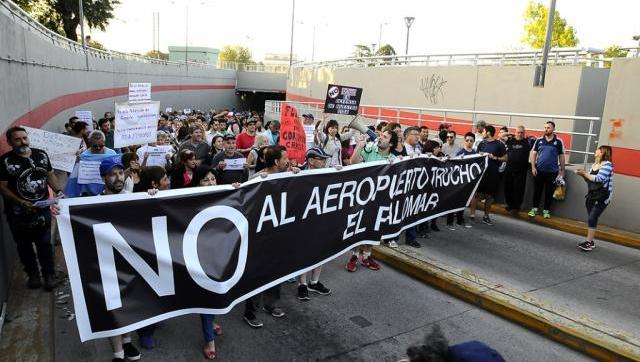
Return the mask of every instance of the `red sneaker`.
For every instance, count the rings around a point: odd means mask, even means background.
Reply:
[[[352,254],[346,266],[347,271],[351,272],[355,272],[357,269],[357,262],[358,258],[357,255],[354,255]]]
[[[371,270],[378,270],[381,268],[380,267],[370,255],[369,257],[361,259],[361,263],[364,267],[365,266]]]

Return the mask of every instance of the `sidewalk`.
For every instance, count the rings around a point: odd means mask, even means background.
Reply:
[[[439,221],[442,232],[431,232],[431,239],[419,239],[423,247],[417,249],[401,245],[399,249],[378,248],[375,253],[381,260],[415,277],[458,297],[473,303],[598,358],[611,357],[615,360],[632,356],[640,360],[640,313],[635,306],[640,305],[640,296],[637,292],[640,281],[640,251],[606,242],[597,241],[597,249],[589,253],[582,252],[576,246],[582,237],[538,225],[550,221],[536,218],[534,222],[523,222],[511,217],[494,216],[496,225],[492,227],[477,222],[471,229],[445,230],[443,219]]]

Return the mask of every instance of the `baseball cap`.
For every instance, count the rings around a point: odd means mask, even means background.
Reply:
[[[235,140],[236,138],[236,137],[233,133],[229,132],[225,134],[223,138],[226,142],[226,140],[231,140],[231,139]]]
[[[326,159],[331,157],[325,151],[318,147],[313,147],[308,150],[307,150],[305,158],[307,159],[310,158],[315,158]]]
[[[306,114],[303,114],[302,117],[309,118],[313,120],[314,118],[314,116],[310,113]]]
[[[100,175],[103,176],[110,172],[113,168],[118,167],[124,169],[124,167],[121,161],[121,156],[116,156],[118,157],[113,157],[105,158],[105,159],[101,161],[100,168]]]

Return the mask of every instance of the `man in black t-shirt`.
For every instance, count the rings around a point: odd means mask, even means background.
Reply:
[[[51,163],[47,154],[41,150],[29,147],[29,141],[26,129],[19,127],[11,127],[6,133],[8,144],[14,149],[0,156],[0,191],[3,195],[5,212],[13,238],[17,245],[19,257],[29,278],[28,285],[30,289],[37,289],[42,286],[38,261],[45,280],[45,289],[50,292],[55,286],[53,250],[50,238],[51,222],[51,212],[48,204],[40,207],[34,206],[37,202],[47,200],[49,196],[48,185],[58,196],[62,193],[52,169]],[[36,244],[37,256],[34,252],[32,242]]]
[[[484,129],[484,140],[478,146],[477,151],[480,153],[488,154],[489,160],[487,169],[482,179],[478,189],[480,196],[485,199],[484,204],[484,215],[482,221],[488,225],[493,226],[493,222],[490,218],[490,214],[491,206],[496,194],[499,183],[499,170],[501,163],[507,161],[507,152],[505,144],[499,140],[495,139],[495,129],[491,124]]]
[[[236,138],[232,133],[229,133],[224,136],[224,151],[217,154],[212,158],[211,165],[217,168],[217,173],[216,177],[218,185],[240,183],[247,181],[248,177],[248,167],[245,156],[241,153],[237,151],[236,142],[235,144]],[[237,159],[245,159],[242,168],[237,169],[232,167],[225,162],[225,160],[234,160]]]
[[[517,126],[515,138],[509,138],[506,142],[508,159],[505,172],[504,181],[504,191],[507,211],[518,212],[522,203],[526,184],[527,172],[529,165],[529,156],[531,148],[529,141],[525,137],[525,130],[524,126]]]

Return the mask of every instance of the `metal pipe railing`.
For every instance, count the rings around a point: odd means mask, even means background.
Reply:
[[[566,149],[567,154],[583,155],[583,167],[587,165],[589,157],[592,153],[592,140],[599,135],[594,133],[595,122],[600,121],[600,117],[573,116],[565,115],[543,114],[508,112],[490,111],[459,109],[406,107],[383,105],[361,105],[362,112],[361,116],[369,121],[382,120],[400,123],[417,122],[421,126],[423,122],[436,124],[445,123],[452,125],[471,126],[481,116],[497,116],[506,118],[506,124],[495,123],[493,124],[513,128],[513,117],[557,121],[562,120],[584,122],[589,122],[589,132],[561,131],[555,133],[569,135],[573,137],[581,137],[586,139],[585,149],[577,149],[573,146],[575,142],[571,143],[573,147]],[[298,114],[312,113],[319,118],[325,106],[322,102],[287,102],[298,106]],[[265,118],[279,119],[282,104],[286,101],[279,101],[267,100],[265,104]],[[463,121],[451,120],[451,114],[461,114],[470,116],[471,121]],[[423,119],[424,115],[441,116],[443,120]],[[401,116],[401,112],[417,113],[417,118]],[[545,129],[527,128],[528,131],[543,132]],[[377,109],[373,113],[367,112],[373,108]],[[383,115],[383,109],[387,113],[393,115]]]

